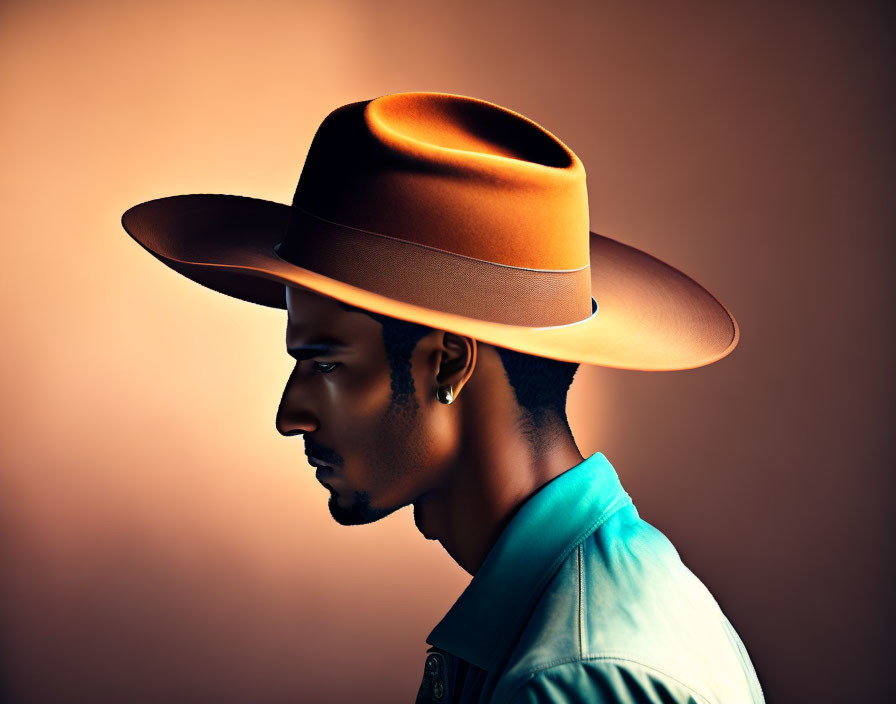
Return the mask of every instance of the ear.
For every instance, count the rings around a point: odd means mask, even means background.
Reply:
[[[437,386],[451,385],[455,398],[475,370],[477,354],[477,340],[448,332],[443,332],[439,349],[438,369],[435,381]]]

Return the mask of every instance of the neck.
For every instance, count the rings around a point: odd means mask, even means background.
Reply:
[[[529,497],[550,480],[584,461],[565,423],[556,418],[537,427],[521,425],[518,407],[513,399],[502,399],[492,392],[480,394],[468,384],[458,400],[464,402],[465,408],[458,408],[461,414],[459,451],[443,474],[444,480],[434,489],[414,502],[415,522],[425,537],[439,541],[455,561],[470,574],[476,573],[495,542],[518,509]]]

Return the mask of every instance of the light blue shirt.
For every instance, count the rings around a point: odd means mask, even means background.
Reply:
[[[705,586],[686,568],[666,536],[641,519],[605,455],[598,453],[546,484],[522,505],[500,536],[466,590],[428,637],[430,646],[417,702],[519,704],[537,702],[755,704],[764,702],[759,683],[742,642]]]

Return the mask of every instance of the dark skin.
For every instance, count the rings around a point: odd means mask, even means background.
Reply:
[[[525,416],[518,405],[495,347],[451,332],[435,331],[420,339],[411,357],[414,394],[395,403],[390,385],[390,367],[384,347],[381,324],[364,313],[345,311],[334,300],[303,289],[287,287],[287,349],[298,360],[285,388],[276,419],[277,430],[285,435],[303,434],[310,463],[318,465],[317,477],[330,492],[330,510],[336,520],[345,524],[370,523],[406,505],[413,505],[416,526],[426,538],[438,540],[461,567],[474,575],[505,526],[523,502],[547,482],[584,460],[574,441],[559,417],[540,424],[536,444],[524,429]],[[455,401],[449,406],[437,401],[436,390],[447,383],[454,388]]]

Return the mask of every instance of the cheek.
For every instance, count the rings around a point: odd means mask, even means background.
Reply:
[[[394,482],[397,493],[394,498],[411,501],[424,491],[429,490],[445,468],[455,460],[459,445],[454,415],[436,412],[425,413],[419,408],[415,414],[405,413],[385,419],[378,436],[380,444],[377,456],[381,470],[379,478]]]
[[[380,470],[378,478],[397,479],[417,471],[426,454],[426,437],[421,431],[418,417],[405,409],[398,411],[394,408],[381,417],[375,432],[374,442],[376,447],[371,458]]]
[[[344,373],[328,381],[321,390],[323,405],[321,415],[322,435],[345,447],[345,451],[349,452],[365,438],[373,433],[376,425],[388,408],[390,400],[390,393],[388,375],[377,373],[368,367],[357,366],[348,373]]]
[[[351,430],[351,423],[355,421],[362,424],[373,422],[385,413],[390,404],[391,392],[388,375],[373,367],[365,366],[357,366],[348,373],[344,373],[327,384],[323,390],[328,408],[327,413],[330,421],[340,427],[340,431]]]
[[[431,465],[430,443],[417,417],[407,411],[397,412],[393,409],[382,416],[367,438],[367,448],[358,458],[363,476],[358,476],[360,487],[370,492],[374,505],[383,508],[403,505],[415,499]]]
[[[339,387],[332,390],[326,420],[329,430],[327,437],[331,438],[336,450],[341,454],[345,462],[346,473],[360,489],[366,483],[371,473],[371,467],[376,464],[377,457],[393,448],[400,439],[400,431],[396,435],[396,427],[388,422],[391,399],[391,391],[387,376],[384,381],[380,380],[376,383],[353,383],[353,379],[345,379]]]

